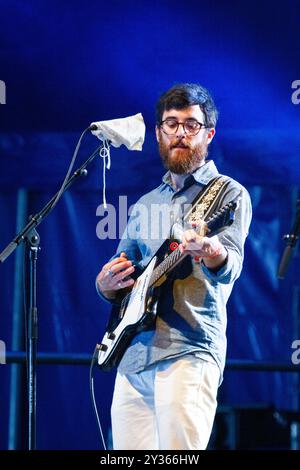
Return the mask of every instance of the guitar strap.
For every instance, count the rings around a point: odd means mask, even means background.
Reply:
[[[230,180],[228,177],[222,176],[218,176],[214,178],[203,188],[200,191],[194,199],[189,210],[184,216],[184,222],[188,222],[190,224],[197,223],[201,220],[207,220],[215,211],[217,207],[219,201],[222,195],[223,195]]]
[[[211,180],[208,184],[201,188],[200,190],[194,198],[191,204],[185,203],[188,207],[187,211],[183,215],[180,224],[178,218],[170,230],[170,238],[179,242],[183,228],[190,228],[191,225],[195,224],[199,225],[201,221],[207,220],[215,211],[222,196],[230,180],[230,178],[220,175]]]
[[[203,188],[199,192],[194,199],[189,209],[183,218],[184,222],[193,223],[197,223],[200,219],[203,220],[207,219],[215,210],[222,194],[223,194],[229,182],[229,177],[218,176],[213,179]],[[117,325],[119,320],[119,308],[117,304],[123,299],[115,299],[115,305],[113,305],[112,311],[106,328],[107,332],[113,331]],[[124,289],[126,294],[128,291]],[[124,298],[124,292],[122,296]]]

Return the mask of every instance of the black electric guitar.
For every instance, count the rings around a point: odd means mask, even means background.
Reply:
[[[110,370],[112,367],[117,366],[130,342],[137,333],[143,330],[154,328],[156,317],[156,312],[157,296],[155,296],[156,287],[165,281],[169,272],[183,260],[188,254],[182,254],[178,246],[174,250],[161,261],[160,248],[141,274],[137,278],[130,292],[124,297],[117,315],[109,321],[109,325],[101,343],[98,346],[98,365],[103,370]],[[200,224],[201,235],[210,237],[216,234],[234,222],[234,213],[237,207],[237,200],[233,200],[213,214],[207,221]],[[197,227],[195,230],[200,231]]]

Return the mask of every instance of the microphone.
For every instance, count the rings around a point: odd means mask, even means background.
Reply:
[[[103,203],[105,210],[107,206],[106,201],[106,193],[105,173],[106,169],[110,169],[111,162],[110,155],[110,146],[119,147],[123,144],[127,147],[128,150],[142,150],[142,146],[144,142],[145,134],[145,125],[142,114],[140,113],[124,118],[105,121],[92,122],[88,128],[97,138],[103,141],[103,146],[100,151],[100,155],[103,159]]]
[[[283,253],[278,270],[277,277],[280,279],[284,279],[285,274],[292,254],[292,251],[296,244],[300,233],[300,199],[298,199],[296,206],[296,213],[294,223],[290,233],[285,235],[283,237],[286,242],[286,246]]]
[[[124,118],[105,121],[92,122],[88,129],[98,138],[103,141],[109,141],[114,147],[119,147],[123,144],[130,150],[142,150],[142,146],[144,142],[145,134],[145,125],[143,117],[141,113]]]

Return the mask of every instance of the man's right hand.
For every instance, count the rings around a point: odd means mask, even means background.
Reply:
[[[125,252],[122,252],[119,257],[104,265],[97,277],[96,280],[98,288],[105,297],[110,298],[114,298],[116,291],[133,285],[135,281],[131,278],[129,276],[133,273],[135,269],[131,261],[128,260]]]

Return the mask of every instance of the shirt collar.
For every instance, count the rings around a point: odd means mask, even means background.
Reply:
[[[185,186],[187,182],[187,181],[193,178],[195,181],[199,183],[204,185],[208,184],[211,180],[219,174],[219,173],[213,161],[214,160],[208,160],[205,164],[200,167],[191,174],[188,174],[185,179]],[[168,171],[163,177],[162,179],[163,183],[167,184],[171,186],[171,180],[170,171]]]

